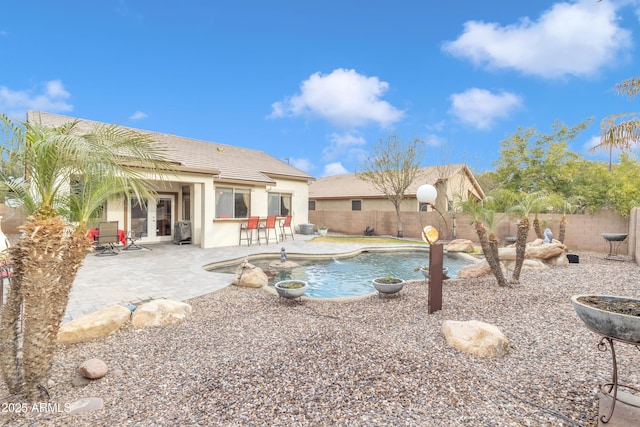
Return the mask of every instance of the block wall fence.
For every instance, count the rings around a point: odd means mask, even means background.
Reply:
[[[624,218],[611,210],[600,210],[593,214],[580,215],[576,214],[567,215],[567,223],[565,241],[569,251],[587,251],[609,253],[609,243],[602,238],[602,233],[629,233],[628,239],[618,246],[618,254],[630,256],[638,262],[636,254],[640,254],[640,209],[634,207],[629,218]],[[325,225],[333,232],[354,235],[361,235],[367,226],[374,228],[376,235],[397,236],[397,221],[395,212],[377,211],[309,211],[309,221],[318,227]],[[458,214],[455,219],[447,212],[442,217],[436,212],[402,212],[402,228],[404,237],[419,239],[422,227],[432,225],[439,229],[441,240],[452,240],[454,236],[453,232],[455,226],[455,237],[479,242],[469,216]],[[495,233],[501,243],[506,243],[506,238],[516,235],[517,219],[504,214],[496,214],[496,222]],[[555,239],[559,234],[559,226],[562,214],[540,214],[538,217],[542,225],[551,229]],[[532,226],[527,241],[536,239]]]
[[[576,215],[567,215],[567,226],[565,243],[570,251],[587,251],[609,253],[609,244],[602,238],[602,233],[629,233],[628,238],[618,247],[618,254],[632,257],[636,262],[640,264],[640,208],[633,208],[628,219],[610,210],[602,210],[592,214]],[[374,228],[376,235],[397,236],[397,224],[395,212],[379,211],[309,211],[309,222],[318,226],[327,225],[331,232],[354,235],[361,235],[367,226]],[[452,240],[455,226],[455,236],[477,242],[477,236],[468,216],[458,214],[455,219],[448,213],[444,213],[444,219],[436,212],[402,212],[403,237],[419,239],[422,226],[433,225],[437,227],[443,240]],[[19,226],[24,223],[25,217],[19,212],[0,203],[0,214],[3,218],[1,223],[3,232],[8,235],[17,235]],[[517,228],[515,219],[503,214],[497,214],[495,232],[501,243],[506,243],[505,237],[515,236]],[[539,219],[544,226],[548,226],[557,239],[561,214],[540,214]],[[528,240],[534,240],[535,234],[531,228]]]

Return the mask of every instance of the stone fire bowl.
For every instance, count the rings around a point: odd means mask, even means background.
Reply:
[[[603,295],[574,295],[571,299],[573,307],[577,314],[590,330],[604,336],[636,344],[640,344],[640,316],[629,315],[616,313],[596,308],[581,302],[581,297],[595,296],[610,301],[623,300],[632,301],[640,303],[640,300],[626,297]]]

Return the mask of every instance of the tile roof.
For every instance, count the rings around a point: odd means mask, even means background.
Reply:
[[[307,180],[313,180],[314,177],[262,151],[183,137],[170,134],[165,134],[132,128],[127,128],[152,135],[155,142],[164,146],[167,152],[166,156],[169,160],[178,164],[180,169],[219,175],[218,180],[239,181],[247,181],[268,184],[275,184],[273,177],[285,177],[290,179]],[[27,111],[27,122],[40,122],[45,125],[58,126],[70,121],[79,120],[84,123],[105,125],[103,123],[45,112]]]
[[[343,174],[321,178],[311,183],[309,190],[309,198],[312,199],[363,198],[377,198],[384,197],[383,193],[375,189],[372,185],[365,181],[358,179],[355,174]],[[413,183],[407,189],[404,195],[411,196],[415,196],[418,187],[424,184],[429,184],[434,185],[443,180],[446,180],[461,172],[466,174],[469,178],[479,194],[484,195],[474,176],[468,167],[464,164],[453,164],[447,165],[431,166],[420,168]]]

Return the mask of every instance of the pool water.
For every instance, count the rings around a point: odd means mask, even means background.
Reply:
[[[278,281],[295,279],[308,282],[309,288],[305,293],[305,297],[318,298],[329,298],[348,297],[365,295],[376,291],[371,281],[377,277],[385,277],[389,275],[407,280],[421,280],[425,279],[420,271],[413,271],[417,267],[429,264],[429,252],[411,251],[391,252],[366,252],[350,257],[328,259],[324,258],[296,259],[289,258],[300,266],[289,269],[278,269],[270,268],[269,264],[280,259],[276,258],[250,261],[253,264],[263,269],[269,278],[269,286],[273,286]],[[454,278],[460,269],[470,264],[467,260],[445,255],[444,266],[448,268],[448,277]],[[217,269],[211,271],[234,273],[237,265]]]

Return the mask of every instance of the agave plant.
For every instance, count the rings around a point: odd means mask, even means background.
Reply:
[[[0,115],[2,141],[1,152],[4,159],[24,165],[25,173],[21,179],[3,177],[11,198],[21,201],[28,217],[21,229],[23,235],[11,251],[11,261],[14,269],[10,289],[0,322],[0,365],[3,379],[11,393],[34,400],[42,397],[50,370],[57,334],[65,312],[72,285],[90,245],[86,235],[87,222],[108,198],[122,192],[144,195],[153,194],[153,189],[144,177],[144,171],[161,180],[170,169],[169,164],[164,158],[162,148],[155,145],[149,136],[113,125],[87,126],[85,122],[73,121],[58,127],[51,127],[38,123],[15,124],[6,116]],[[78,227],[70,227],[69,220],[77,221]]]

